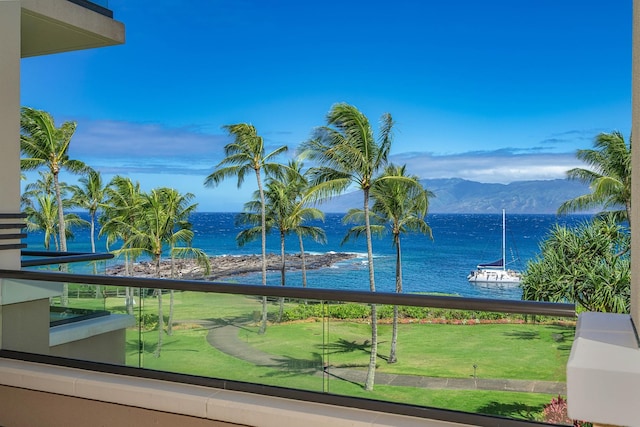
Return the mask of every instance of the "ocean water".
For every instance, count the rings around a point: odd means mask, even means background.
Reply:
[[[502,212],[494,214],[428,214],[427,221],[433,232],[433,240],[422,234],[406,234],[401,236],[404,293],[436,292],[470,297],[512,299],[521,299],[521,290],[517,287],[499,288],[495,286],[485,287],[470,284],[465,277],[480,263],[497,260],[501,257]],[[342,223],[343,214],[327,214],[324,223],[314,224],[323,228],[328,236],[326,245],[305,239],[306,253],[346,252],[355,253],[357,257],[331,267],[307,272],[308,286],[314,288],[369,290],[365,238],[340,244],[349,226]],[[539,245],[556,223],[571,226],[587,221],[590,217],[581,215],[562,216],[514,214],[507,216],[507,260],[510,268],[521,270],[539,253]],[[234,224],[236,213],[195,213],[191,218],[195,235],[193,246],[201,249],[211,256],[260,253],[260,239],[239,248],[234,238],[241,229]],[[395,292],[395,249],[391,243],[391,236],[387,235],[373,240],[376,291]],[[76,229],[74,239],[68,243],[68,251],[90,251],[89,229]],[[261,285],[261,275],[257,273],[245,276],[229,278],[229,282]],[[29,249],[42,249],[43,234],[32,231],[26,241]],[[267,252],[280,253],[279,235],[274,233],[267,237]],[[301,272],[287,272],[287,286],[301,286]],[[286,242],[286,252],[291,253],[300,252],[297,237],[291,235]],[[278,286],[280,282],[279,272],[268,274],[268,284]],[[97,252],[107,250],[103,239],[97,242]],[[85,272],[86,266],[74,265],[72,271]],[[107,266],[123,262],[117,259],[106,262]]]

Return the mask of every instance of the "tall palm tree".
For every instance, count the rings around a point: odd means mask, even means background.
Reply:
[[[215,187],[227,177],[236,176],[239,188],[244,181],[245,175],[253,171],[255,175],[261,204],[262,270],[262,284],[266,287],[266,219],[264,193],[261,174],[263,169],[267,175],[272,174],[277,176],[280,172],[281,165],[272,161],[275,157],[287,151],[288,147],[284,146],[279,147],[265,155],[264,140],[257,132],[254,126],[246,123],[227,125],[223,127],[235,140],[224,147],[225,157],[214,169],[212,173],[206,177],[204,184],[208,187]],[[266,331],[267,317],[267,298],[262,297],[262,320],[259,333],[263,335]]]
[[[631,141],[628,145],[620,132],[616,131],[610,133],[602,133],[597,136],[594,143],[594,149],[582,149],[577,151],[576,157],[587,164],[589,168],[575,168],[567,171],[568,178],[589,184],[592,192],[562,203],[557,212],[561,214],[601,207],[607,210],[611,208],[618,209],[613,211],[615,218],[619,221],[628,221],[631,213]]]
[[[175,258],[195,258],[197,262],[203,269],[205,275],[210,274],[210,261],[205,252],[198,248],[193,248],[191,245],[194,235],[192,229],[192,225],[189,221],[189,216],[194,212],[197,207],[197,203],[192,204],[191,202],[195,197],[193,193],[180,194],[178,191],[172,188],[162,188],[165,209],[167,213],[167,218],[165,242],[169,245],[171,262],[171,278],[176,278],[175,265]],[[170,301],[167,334],[172,336],[172,331],[174,308],[174,290],[170,289]]]
[[[375,232],[381,234],[388,230],[392,237],[392,244],[396,251],[396,269],[395,280],[397,293],[402,293],[403,289],[402,278],[402,267],[401,234],[409,232],[416,232],[424,234],[432,238],[432,231],[425,219],[428,209],[430,197],[434,197],[433,193],[422,186],[417,175],[406,175],[406,166],[389,165],[385,169],[384,173],[375,181],[371,189],[371,194],[374,202],[371,208],[374,224],[372,228]],[[397,363],[398,318],[398,306],[394,304],[391,348],[388,363]],[[351,210],[345,220],[353,219],[361,223],[361,210],[357,211]],[[361,231],[361,227],[355,227],[349,232],[358,235]]]
[[[128,177],[116,176],[111,180],[106,189],[106,201],[103,213],[100,219],[101,225],[99,236],[106,236],[107,251],[117,241],[121,241],[121,247],[115,251],[115,255],[124,255],[125,275],[131,275],[130,265],[141,253],[139,249],[125,246],[133,233],[132,226],[138,221],[142,214],[142,193],[139,182],[133,182]],[[133,314],[133,296],[131,288],[125,287],[126,298],[125,302],[128,314]]]
[[[162,191],[153,189],[150,194],[142,193],[142,208],[141,215],[135,223],[131,224],[130,235],[124,245],[131,249],[140,251],[148,254],[152,259],[155,269],[156,276],[160,278],[160,266],[163,247],[167,233],[166,226],[168,222],[167,213],[164,209],[164,199]],[[164,331],[164,319],[162,301],[162,289],[156,289],[156,293],[158,304],[158,341],[155,353],[155,357],[160,357]]]
[[[93,169],[89,169],[84,177],[79,179],[80,185],[75,185],[70,188],[73,192],[72,201],[73,204],[82,208],[87,209],[90,217],[90,237],[92,254],[96,252],[95,239],[95,226],[98,210],[102,208],[106,199],[106,188],[103,184],[101,174]]]
[[[324,218],[324,214],[317,208],[306,206],[302,200],[304,187],[299,172],[299,165],[295,162],[290,162],[283,179],[268,178],[266,183],[265,200],[267,217],[266,226],[267,231],[273,228],[277,229],[280,239],[281,267],[281,286],[286,286],[286,237],[291,233],[297,233],[302,246],[302,235],[308,235],[320,240],[324,235],[324,231],[316,227],[304,225],[303,222],[307,220]],[[245,204],[245,211],[239,217],[239,223],[252,225],[252,227],[241,231],[237,238],[238,244],[243,245],[248,241],[256,238],[262,227],[258,225],[260,220],[261,203],[255,200]],[[284,298],[280,298],[279,321],[282,317],[284,306]],[[300,252],[303,253],[303,245]]]
[[[302,286],[307,287],[306,262],[304,247],[304,238],[308,237],[319,243],[326,243],[326,236],[325,232],[321,227],[306,225],[306,221],[319,220],[324,221],[324,213],[320,210],[309,205],[310,193],[310,186],[307,174],[302,172],[303,164],[297,160],[289,161],[285,174],[284,181],[290,190],[288,191],[292,200],[292,207],[289,215],[290,228],[295,232],[298,237],[301,259]]]
[[[82,173],[88,168],[82,161],[69,159],[68,150],[71,140],[76,128],[76,122],[65,122],[59,128],[55,127],[54,120],[49,113],[24,106],[21,110],[21,134],[20,141],[22,154],[21,165],[21,170],[33,170],[40,167],[47,167],[53,176],[54,186],[58,211],[60,250],[66,253],[67,249],[63,204],[59,181],[59,172],[64,169],[73,173]]]
[[[132,225],[136,224],[143,212],[143,193],[138,182],[133,182],[130,178],[119,176],[115,176],[107,186],[105,190],[106,198],[104,210],[103,214],[100,220],[101,226],[98,236],[106,236],[107,251],[117,241],[121,241],[121,247],[114,252],[118,255],[122,254],[125,258],[125,274],[130,276],[129,261],[135,259],[139,254],[129,250],[125,247],[124,243],[128,241],[132,233]]]
[[[102,178],[99,172],[89,168],[87,173],[79,181],[80,185],[75,185],[71,187],[73,194],[71,201],[74,205],[85,209],[88,211],[90,219],[90,236],[91,248],[92,254],[96,252],[95,240],[96,228],[96,217],[99,209],[103,207],[106,196],[106,188],[103,184]],[[100,297],[100,285],[95,285],[94,288],[96,298]],[[97,261],[92,262],[94,275],[97,274]]]
[[[370,190],[377,173],[386,165],[391,145],[393,120],[389,113],[382,116],[378,138],[374,138],[374,132],[366,116],[355,107],[344,103],[333,105],[327,116],[327,125],[316,130],[313,138],[303,143],[301,147],[301,158],[309,158],[318,162],[320,165],[310,170],[315,193],[318,197],[329,196],[343,192],[351,185],[356,185],[363,193],[363,208],[367,245],[370,291],[375,292],[374,268],[369,211]],[[371,355],[364,390],[373,390],[377,357],[377,315],[376,304],[371,305]]]
[[[178,243],[190,245],[194,235],[191,224],[188,220],[189,214],[195,210],[198,204],[189,204],[194,197],[193,193],[182,195],[172,188],[156,188],[149,193],[142,195],[142,214],[131,229],[131,235],[125,245],[130,248],[135,248],[147,254],[152,258],[155,268],[156,276],[160,277],[161,260],[167,246],[170,248],[172,271],[174,275],[174,258],[178,255],[183,255],[189,252],[186,247],[178,247]],[[156,350],[156,357],[160,357],[164,330],[164,324],[162,290],[158,289],[156,293],[158,301],[158,320],[159,338]],[[171,304],[169,323],[172,319],[173,304]],[[206,263],[208,266],[208,259],[205,254]],[[196,254],[198,251],[189,251]]]
[[[30,223],[27,227],[31,230],[43,230],[45,234],[45,249],[50,250],[51,239],[53,239],[56,252],[61,250],[60,238],[59,211],[56,194],[58,194],[65,210],[73,205],[71,200],[66,197],[71,188],[64,182],[58,182],[58,192],[55,191],[55,184],[54,175],[49,171],[39,171],[40,178],[36,181],[27,185],[21,197],[21,203]],[[71,225],[84,227],[88,224],[75,214],[65,213],[63,216],[64,242],[74,237],[70,229]],[[68,284],[64,282],[61,303],[64,307],[68,305]]]

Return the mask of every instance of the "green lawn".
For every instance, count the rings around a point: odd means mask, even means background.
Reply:
[[[390,351],[391,325],[379,324],[379,372],[440,377],[468,378],[473,375],[475,364],[478,377],[487,378],[528,379],[555,381],[565,381],[565,369],[575,328],[552,325],[522,324],[483,324],[475,325],[419,324],[400,324],[397,351],[399,362],[395,364],[387,364],[385,358]],[[365,344],[370,338],[370,326],[362,323],[331,321],[324,336],[322,322],[273,325],[264,336],[251,336],[251,345],[265,352],[297,359],[311,359],[325,350],[329,364],[336,366],[367,366],[369,358],[369,346]]]
[[[143,353],[142,366],[149,369],[162,370],[241,381],[246,381],[275,386],[286,387],[358,397],[362,398],[403,403],[476,413],[491,414],[533,420],[539,415],[544,405],[548,403],[553,396],[542,394],[470,390],[434,390],[406,387],[378,386],[371,392],[366,392],[360,385],[338,380],[332,380],[324,385],[321,377],[295,371],[283,371],[266,367],[259,367],[224,354],[208,345],[205,338],[208,331],[201,328],[195,328],[186,330],[179,330],[171,337],[165,336],[161,358],[152,356],[157,340],[157,331],[148,332],[144,334],[145,347]],[[130,333],[128,363],[137,366],[139,352],[133,350],[138,347],[137,333]]]
[[[259,298],[234,295],[176,292],[175,298],[174,332],[172,336],[164,335],[161,357],[154,357],[158,336],[158,330],[139,332],[134,328],[127,332],[127,364],[153,369],[263,384],[472,412],[492,414],[533,420],[553,396],[541,394],[469,390],[442,390],[376,385],[374,392],[365,392],[360,385],[333,378],[327,384],[312,366],[320,363],[366,370],[370,329],[366,321],[331,321],[327,324],[319,321],[296,322],[270,325],[265,335],[258,335],[256,325],[261,306]],[[575,328],[548,324],[488,324],[466,325],[409,323],[400,325],[398,349],[399,362],[391,365],[386,363],[391,335],[391,324],[380,323],[379,328],[379,360],[377,372],[441,377],[472,378],[475,364],[478,378],[498,378],[564,381],[566,364]],[[275,355],[283,360],[294,361],[292,369],[255,365],[227,355],[212,347],[206,340],[209,329],[197,320],[218,323],[231,322],[244,325],[237,336],[257,351]],[[71,306],[87,308],[105,308],[113,312],[124,312],[124,297],[112,297],[105,299],[71,299]],[[146,298],[142,308],[145,313],[157,313],[157,298]],[[165,317],[169,310],[169,295],[163,297]],[[269,308],[271,313],[276,313],[278,308],[275,302]]]

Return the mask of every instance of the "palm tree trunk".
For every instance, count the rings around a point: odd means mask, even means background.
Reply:
[[[377,358],[378,333],[377,332],[377,308],[375,304],[371,304],[371,340],[370,359],[365,382],[365,390],[369,391],[373,390],[375,379],[375,374]],[[368,189],[364,189],[364,204],[363,208],[365,220],[365,228],[367,244],[367,249],[369,274],[370,290],[372,292],[376,292],[375,286],[372,242],[369,212],[369,193]]]
[[[302,282],[302,286],[306,288],[307,284],[306,267],[306,261],[303,242],[302,234],[298,234],[299,240],[300,249],[301,257]]]
[[[158,341],[155,353],[155,357],[160,357],[161,353],[161,349],[163,341],[164,325],[163,313],[162,306],[162,293],[161,289],[157,289],[158,309]]]
[[[158,341],[155,353],[155,357],[160,357],[163,340],[164,326],[163,312],[162,301],[162,290],[157,288],[156,293],[158,301]],[[160,278],[160,256],[155,256],[156,277]]]
[[[388,363],[397,363],[397,356],[396,352],[398,332],[398,306],[394,304],[393,311],[393,317],[392,336],[390,353]],[[400,239],[398,235],[395,235],[394,238],[396,245],[396,292],[401,294],[402,290],[402,277],[401,254]]]
[[[95,211],[92,210],[90,213],[90,238],[92,254],[96,252],[95,245]],[[95,291],[95,298],[99,298],[100,292],[100,285],[94,285]],[[93,260],[92,264],[93,268],[93,274],[97,276],[97,262]]]
[[[282,231],[280,234],[281,250],[281,286],[285,287],[286,283],[285,272],[286,266],[285,243],[285,235]],[[283,314],[284,308],[284,297],[279,297],[279,309],[278,322],[281,322]]]
[[[95,215],[96,215],[94,211],[91,212],[90,225],[90,235],[91,249],[92,253],[96,253],[95,242]]]
[[[167,334],[168,336],[172,336],[172,329],[174,310],[174,291],[172,288],[170,291],[170,307],[168,320],[167,329]]]
[[[60,247],[60,251],[65,252],[67,251],[66,238],[66,225],[64,219],[64,215],[60,190],[58,177],[58,173],[54,171],[53,173],[54,181],[54,187],[56,195],[56,199],[58,206],[58,220],[59,222],[58,227]],[[68,306],[69,299],[68,292],[68,283],[63,283],[63,291],[61,299],[61,305],[64,307]],[[59,267],[60,271],[66,272],[68,269],[66,264],[60,264]]]
[[[67,251],[66,236],[66,225],[64,219],[64,215],[58,176],[58,172],[54,171],[53,173],[54,183],[54,187],[56,195],[56,199],[58,206],[58,217],[59,225],[58,225],[60,245],[60,249],[63,253]]]
[[[125,287],[125,296],[126,294],[125,300],[126,310],[129,315],[133,315],[133,292],[131,287]],[[125,275],[127,276],[132,275],[129,266],[129,259],[128,254],[125,253],[124,259],[125,263]],[[139,303],[142,303],[142,296],[139,291]]]
[[[266,271],[266,210],[264,193],[261,180],[260,171],[256,170],[257,185],[259,190],[261,205],[261,247],[262,269],[262,285],[267,286]],[[263,335],[266,331],[267,325],[267,300],[266,296],[262,296],[262,309],[261,324],[258,333]]]
[[[169,315],[167,325],[167,335],[172,337],[172,329],[174,310],[174,291],[172,288],[170,291],[170,304]],[[171,278],[174,279],[175,277],[175,259],[173,255],[171,257]]]

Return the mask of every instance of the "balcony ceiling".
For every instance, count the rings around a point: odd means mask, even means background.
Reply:
[[[27,57],[115,45],[124,43],[124,24],[100,14],[65,0],[23,0],[21,14],[21,57]]]

